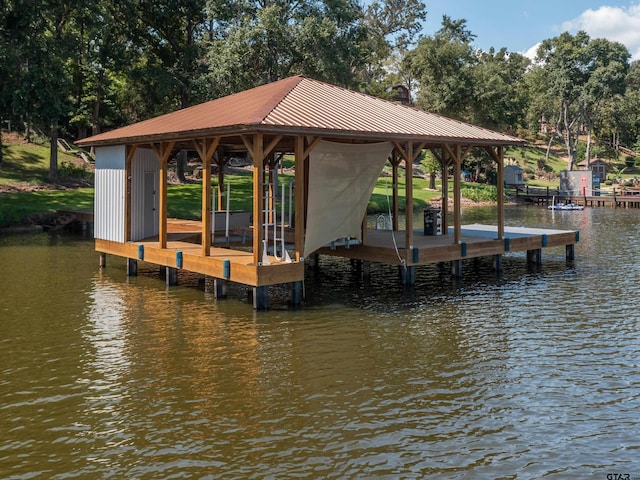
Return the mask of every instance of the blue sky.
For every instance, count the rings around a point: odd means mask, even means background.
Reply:
[[[538,0],[533,2],[516,0],[424,0],[427,8],[427,19],[424,25],[423,34],[431,35],[440,28],[443,15],[447,15],[453,19],[466,19],[468,28],[476,37],[474,45],[486,51],[493,46],[497,50],[505,46],[509,51],[524,53],[533,49],[540,41],[557,36],[565,30],[573,33],[583,29],[593,38],[605,38],[622,43],[629,49],[633,60],[640,60],[640,0],[615,1],[567,0]]]

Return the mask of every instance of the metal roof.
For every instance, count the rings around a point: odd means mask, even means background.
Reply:
[[[335,137],[359,139],[410,139],[430,143],[457,143],[473,145],[510,145],[524,143],[521,139],[343,88],[302,76],[294,76],[275,82],[100,134],[78,141],[82,145],[95,145],[139,144],[169,140],[191,139],[219,135],[231,135],[259,131],[282,134],[314,134]]]

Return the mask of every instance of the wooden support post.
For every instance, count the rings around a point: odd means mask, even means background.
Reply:
[[[542,249],[536,249],[532,250],[527,250],[527,262],[529,266],[538,267],[540,267],[542,263]]]
[[[408,264],[410,250],[413,246],[414,242],[413,235],[413,164],[414,157],[413,144],[410,140],[407,144],[405,155],[405,222],[406,226],[405,231],[405,258]]]
[[[107,254],[101,252],[99,255],[99,267],[101,268],[105,268],[106,266],[106,260]]]
[[[497,197],[498,195],[497,204],[497,221],[498,239],[503,240],[505,232],[504,222],[504,147],[499,145],[497,155]]]
[[[399,271],[401,283],[404,286],[411,286],[415,285],[415,266],[409,266],[405,267],[403,266],[399,266]]]
[[[211,229],[211,161],[216,150],[219,144],[219,137],[211,139],[202,139],[199,141],[194,141],[195,147],[199,155],[203,165],[202,176],[202,193],[201,204],[202,226],[202,256],[209,256],[210,252],[212,234]],[[219,172],[224,170],[221,166]]]
[[[165,272],[166,278],[166,285],[169,286],[176,286],[178,283],[178,269],[173,267],[166,267],[166,274]]]
[[[447,236],[448,232],[449,219],[448,204],[448,180],[449,160],[444,160],[441,171],[441,199],[442,221],[442,234]]]
[[[152,144],[152,148],[156,154],[160,164],[159,177],[159,248],[166,249],[167,243],[167,201],[168,179],[168,161],[174,146],[175,146],[175,141],[158,144]]]
[[[404,159],[405,163],[405,242],[405,261],[408,265],[412,260],[409,259],[410,251],[413,247],[414,240],[413,223],[413,162],[417,155],[419,155],[425,144],[420,144],[415,147],[413,142],[409,141],[404,148],[399,144],[394,142],[395,151]]]
[[[303,257],[304,246],[305,218],[305,168],[306,164],[305,159],[304,137],[298,135],[295,139],[294,155],[295,169],[295,189],[294,193],[295,199],[295,217],[294,221],[295,225],[294,233],[295,243],[295,260],[298,261]]]
[[[291,283],[291,289],[290,304],[294,307],[300,306],[302,302],[303,298],[303,281],[296,281]]]
[[[493,269],[498,272],[502,271],[502,254],[497,254],[493,256]]]
[[[452,275],[456,278],[461,278],[462,276],[462,260],[453,260],[451,265],[452,269]]]
[[[492,147],[486,147],[485,149],[496,163],[497,171],[497,239],[501,240],[504,239],[504,146],[498,146],[497,151]]]
[[[453,191],[454,199],[454,243],[460,243],[462,239],[461,230],[461,165],[462,161],[460,153],[460,146],[456,144],[455,151],[455,155],[453,156],[454,168],[453,172],[454,192]]]
[[[138,264],[136,260],[135,259],[127,258],[127,276],[137,276],[137,268]]]
[[[575,260],[575,245],[573,244],[568,244],[570,245],[566,245],[566,261],[570,261],[570,262]]]
[[[257,132],[253,137],[250,151],[254,162],[253,171],[253,248],[253,262],[254,266],[260,265],[263,259],[262,258],[264,234],[264,227],[263,223],[265,218],[264,187],[265,176],[263,142],[263,135]],[[244,142],[248,144],[248,140],[243,137]],[[254,296],[254,306],[255,304],[255,294]]]
[[[253,287],[253,306],[255,310],[263,311],[269,309],[269,300],[268,296],[269,286],[260,286],[258,287]]]
[[[399,203],[399,183],[398,168],[401,157],[396,152],[392,152],[391,158],[392,170],[392,215],[393,215],[391,227],[393,231],[398,231]]]

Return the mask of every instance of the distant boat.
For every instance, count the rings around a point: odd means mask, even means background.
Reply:
[[[584,210],[584,206],[571,203],[566,203],[562,202],[556,203],[555,200],[555,195],[552,200],[552,205],[549,205],[548,208],[550,210],[561,210],[580,211]]]
[[[572,210],[579,211],[584,210],[584,206],[571,203],[559,203],[557,204],[548,206],[549,211],[550,210]]]

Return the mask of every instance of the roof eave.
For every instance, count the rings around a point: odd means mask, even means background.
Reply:
[[[445,144],[471,146],[503,146],[524,145],[526,141],[513,137],[502,139],[455,137],[447,136],[431,136],[385,132],[368,132],[352,130],[345,130],[323,129],[293,126],[282,126],[258,124],[238,125],[208,129],[202,129],[179,132],[163,133],[98,140],[87,139],[76,142],[81,146],[100,147],[122,145],[147,145],[155,143],[171,141],[186,142],[204,138],[217,137],[226,137],[256,133],[293,136],[300,135],[339,139],[347,139],[363,141],[412,141],[429,145],[436,146]]]

